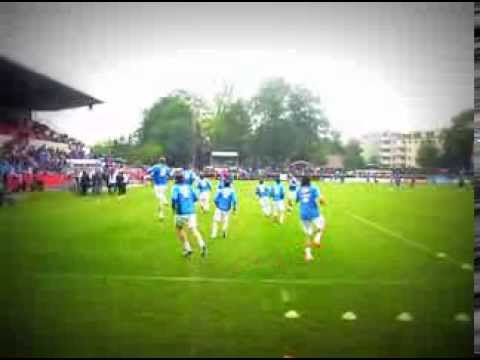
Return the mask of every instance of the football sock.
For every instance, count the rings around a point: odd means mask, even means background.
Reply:
[[[193,232],[193,233],[197,240],[199,247],[201,247],[201,248],[205,246],[205,243],[200,233],[196,228]]]
[[[217,222],[213,222],[212,231],[212,236],[214,239],[217,235],[218,230],[218,226]]]

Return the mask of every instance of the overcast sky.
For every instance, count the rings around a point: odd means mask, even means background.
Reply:
[[[336,3],[277,3],[221,4],[217,3],[165,4],[38,4],[32,3],[14,4],[0,3],[0,53],[106,102],[92,110],[78,109],[53,113],[38,113],[37,117],[89,144],[114,136],[125,135],[138,128],[143,111],[157,99],[176,88],[184,88],[208,99],[219,91],[224,81],[233,83],[236,96],[249,97],[257,90],[261,82],[270,76],[282,76],[289,82],[303,84],[320,96],[325,111],[333,127],[341,131],[345,138],[357,136],[370,131],[438,128],[447,124],[452,116],[462,110],[473,107],[473,3],[348,4]]]

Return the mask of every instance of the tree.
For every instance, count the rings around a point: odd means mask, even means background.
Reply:
[[[164,97],[158,101],[149,109],[145,112],[140,132],[140,145],[151,144],[163,144],[165,155],[169,158],[174,165],[186,165],[192,162],[195,146],[195,128],[196,124],[192,105],[188,103],[183,94]]]
[[[292,86],[280,78],[269,80],[262,85],[258,93],[251,99],[252,109],[252,125],[253,131],[252,148],[261,163],[271,163],[278,165],[295,160],[307,160],[319,163],[325,162],[329,147],[325,146],[328,142],[324,135],[329,132],[329,124],[321,109],[319,98],[315,96],[306,88],[299,86]]]
[[[213,149],[222,150],[231,150],[240,152],[240,161],[246,160],[250,153],[249,147],[250,143],[251,129],[250,118],[247,107],[242,100],[238,100],[228,105],[222,104],[223,108],[221,113],[217,114],[214,120],[213,126],[211,130],[211,143]]]
[[[262,85],[257,95],[253,97],[252,101],[253,119],[253,126],[255,130],[253,142],[254,149],[261,163],[267,163],[279,164],[287,159],[292,152],[292,136],[288,122],[286,118],[287,108],[287,100],[290,90],[290,85],[286,83],[283,79],[279,78],[269,80]]]
[[[373,165],[380,165],[380,157],[377,155],[374,154],[372,155],[368,158],[368,164]]]
[[[157,144],[146,143],[146,144],[135,146],[137,147],[132,147],[128,154],[124,157],[130,162],[139,165],[146,164],[150,164],[156,162],[161,155],[163,155],[163,149],[161,145]]]
[[[432,141],[423,141],[418,150],[416,160],[419,165],[423,168],[434,168],[438,166],[440,158],[439,150]]]
[[[286,118],[289,123],[293,142],[293,151],[292,155],[293,159],[304,159],[316,162],[322,162],[326,161],[326,155],[327,147],[325,146],[327,142],[324,136],[329,131],[329,124],[320,107],[320,99],[312,94],[308,89],[300,86],[296,86],[291,88],[287,101],[287,113]]]
[[[473,119],[474,117],[473,110],[464,111],[452,118],[452,126],[444,131],[443,136],[443,144],[444,154],[442,158],[442,165],[454,169],[470,169],[472,166],[471,161],[473,150]]]
[[[92,146],[91,150],[95,155],[100,156],[102,156],[111,155],[114,144],[112,140],[106,140],[108,141],[99,142]]]
[[[362,149],[359,142],[356,140],[350,140],[345,147],[344,152],[344,164],[346,168],[351,169],[356,169],[361,168],[365,166],[364,160],[362,156]]]

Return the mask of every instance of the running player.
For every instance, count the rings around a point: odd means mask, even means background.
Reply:
[[[323,234],[325,223],[324,217],[320,214],[319,204],[325,205],[325,201],[318,188],[310,183],[310,177],[304,176],[301,182],[301,186],[297,192],[296,202],[300,202],[300,216],[306,236],[305,255],[305,260],[309,261],[313,260],[312,250],[312,246],[320,246],[322,234]]]
[[[256,188],[256,195],[260,203],[263,212],[268,218],[271,214],[270,197],[270,192],[268,187],[264,184],[264,180],[260,179],[259,183]]]
[[[197,187],[199,191],[199,201],[201,208],[204,213],[209,211],[209,199],[212,188],[211,184],[209,180],[205,178],[203,174],[202,175],[201,173],[199,182],[197,183]]]
[[[188,228],[196,239],[201,250],[201,253],[204,258],[207,254],[207,247],[197,227],[197,224],[195,210],[195,203],[198,199],[197,196],[190,185],[185,182],[184,175],[180,173],[176,177],[176,182],[172,189],[172,209],[174,210],[175,216],[176,233],[184,248],[184,256],[189,257],[192,253],[192,249],[187,236],[186,228]]]
[[[273,202],[273,209],[272,213],[274,221],[278,221],[282,225],[284,221],[285,206],[284,203],[285,192],[284,194],[284,188],[280,181],[278,176],[275,181],[270,190],[270,196]]]
[[[290,213],[293,209],[294,203],[296,199],[296,194],[298,186],[298,184],[297,180],[293,175],[289,175],[289,188],[287,202],[287,209]]]
[[[214,200],[216,208],[213,220],[212,231],[211,237],[216,239],[218,230],[218,224],[221,223],[223,224],[222,229],[222,233],[224,238],[226,238],[229,216],[232,209],[234,214],[237,209],[237,198],[235,192],[231,187],[230,179],[226,179],[224,183],[224,188],[218,191]]]
[[[167,200],[166,193],[168,183],[168,179],[171,174],[170,168],[166,165],[166,161],[164,157],[161,157],[158,164],[154,165],[147,170],[151,178],[154,185],[154,191],[156,196],[159,201],[159,206],[158,211],[160,220],[165,218],[164,208],[167,204]]]
[[[196,180],[197,182],[197,176],[193,168],[187,168],[189,169],[185,169],[184,176],[185,181],[188,185],[193,186],[195,182]]]

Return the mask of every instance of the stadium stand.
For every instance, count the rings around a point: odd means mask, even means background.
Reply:
[[[77,91],[46,76],[35,72],[5,57],[0,57],[0,80],[2,84],[0,91],[0,179],[2,191],[8,193],[29,190],[41,189],[45,186],[58,186],[69,179],[62,171],[70,158],[85,158],[85,146],[79,141],[56,131],[44,123],[32,120],[32,111],[39,110],[45,110],[52,111],[87,106],[91,107],[102,102],[93,97]]]

